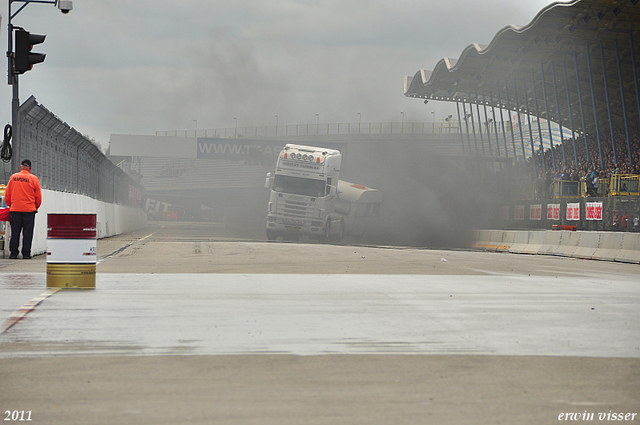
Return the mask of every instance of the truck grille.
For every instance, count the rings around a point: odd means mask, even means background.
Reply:
[[[313,217],[314,208],[312,203],[303,201],[289,200],[282,200],[281,198],[277,208],[277,215],[283,217],[284,224],[306,225],[310,223]]]

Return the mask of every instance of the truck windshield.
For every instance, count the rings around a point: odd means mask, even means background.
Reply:
[[[316,197],[320,197],[324,196],[325,186],[325,180],[319,180],[295,177],[279,175],[276,175],[274,182],[274,191],[279,192]]]

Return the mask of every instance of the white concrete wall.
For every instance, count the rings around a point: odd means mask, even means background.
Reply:
[[[47,213],[97,213],[97,231],[98,239],[124,233],[145,227],[147,223],[147,217],[141,208],[134,208],[102,202],[83,195],[47,190],[42,189],[43,202],[36,216],[32,249],[32,255],[38,255],[46,252],[47,244]],[[9,244],[9,226],[7,221],[7,237],[5,245],[5,250],[8,256]]]
[[[640,264],[640,233],[618,232],[572,231],[535,230],[523,231],[497,230],[476,230],[469,246],[475,248],[491,251],[506,251],[519,254],[534,254],[564,256],[577,258],[624,262]]]

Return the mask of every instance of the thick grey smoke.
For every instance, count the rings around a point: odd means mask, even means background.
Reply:
[[[350,1],[300,1],[274,0],[270,2],[205,0],[166,2],[150,0],[83,0],[74,3],[74,10],[65,16],[46,5],[31,5],[18,15],[13,24],[48,36],[45,43],[33,51],[47,53],[47,60],[20,78],[21,100],[31,95],[70,125],[106,147],[110,134],[152,134],[158,130],[193,130],[197,121],[198,129],[232,127],[237,122],[240,127],[275,125],[274,114],[279,115],[279,124],[314,124],[319,113],[320,123],[400,121],[402,110],[406,121],[431,121],[431,109],[403,97],[403,78],[423,68],[430,69],[444,56],[455,58],[472,42],[489,43],[498,30],[508,24],[525,25],[548,0],[479,0],[471,2],[462,0],[406,0],[390,2]],[[11,102],[0,103],[0,113],[8,123]],[[4,99],[11,99],[11,87],[4,84]],[[0,13],[7,18],[6,3]],[[446,112],[435,110],[440,117]]]
[[[349,146],[348,159],[343,168],[344,172],[340,177],[383,191],[384,202],[375,226],[370,227],[367,232],[366,243],[414,246],[445,247],[462,246],[468,239],[472,229],[485,226],[495,215],[499,201],[499,193],[489,177],[488,169],[478,163],[474,164],[454,157],[437,156],[426,144],[420,146],[413,143],[364,143]]]

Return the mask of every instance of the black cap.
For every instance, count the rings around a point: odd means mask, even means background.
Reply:
[[[21,163],[22,166],[31,167],[31,161],[27,159],[24,159]]]

